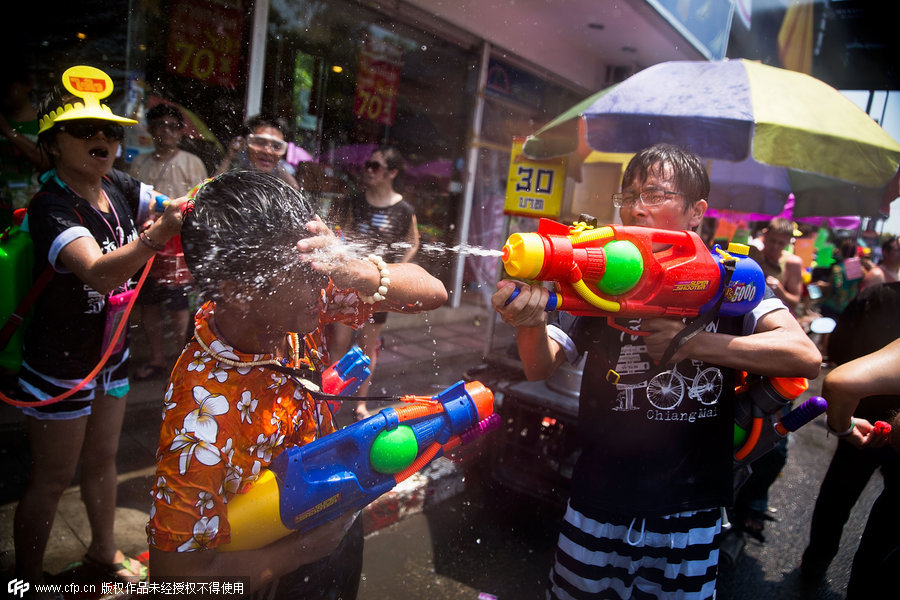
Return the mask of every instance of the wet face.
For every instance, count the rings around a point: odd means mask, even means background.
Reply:
[[[155,119],[149,123],[148,128],[153,137],[155,146],[161,149],[169,149],[177,147],[183,136],[183,127],[176,118],[170,116],[166,116]]]
[[[648,227],[670,230],[693,230],[700,224],[707,205],[706,200],[700,200],[689,206],[675,182],[674,174],[669,166],[665,165],[661,168],[653,169],[646,173],[640,174],[631,181],[626,183],[622,190],[623,194],[632,195],[634,201],[620,208],[620,215],[624,225]],[[657,191],[672,192],[664,195],[665,199],[657,205],[649,206],[639,197],[642,193],[647,196]],[[638,179],[644,174],[643,180]]]
[[[246,139],[247,154],[251,164],[255,169],[263,172],[270,173],[275,169],[287,148],[282,132],[278,128],[267,126],[257,126]]]
[[[368,161],[364,164],[363,179],[363,184],[367,186],[375,186],[385,182],[390,182],[396,174],[396,170],[389,170],[387,162],[382,152],[376,151],[371,156]]]
[[[781,257],[783,251],[790,245],[792,237],[790,234],[778,233],[767,231],[763,237],[764,248],[763,255],[769,263],[777,264]]]
[[[99,178],[107,174],[112,168],[120,143],[124,136],[123,126],[107,121],[84,119],[77,119],[57,125],[59,131],[50,149],[54,159],[54,165],[59,170],[72,172]]]
[[[279,277],[278,283],[266,286],[267,290],[255,293],[254,312],[266,321],[266,328],[277,337],[288,331],[304,334],[312,331],[318,327],[320,314],[324,306],[322,299],[322,292],[328,284],[328,278],[318,273],[310,273],[309,269],[299,268],[293,272]]]
[[[895,241],[883,249],[883,257],[885,262],[891,264],[900,264],[900,241],[895,240]]]

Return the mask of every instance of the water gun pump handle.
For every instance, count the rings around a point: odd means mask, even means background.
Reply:
[[[557,299],[556,294],[551,294],[544,308],[544,311],[550,312],[556,309]],[[516,286],[512,293],[505,303],[505,306],[510,304],[520,293],[520,287]]]

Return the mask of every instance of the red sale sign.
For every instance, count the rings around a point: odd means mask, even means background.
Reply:
[[[177,74],[221,86],[234,87],[237,82],[243,17],[241,11],[214,4],[192,0],[175,0],[172,4],[167,57],[167,68]]]
[[[374,121],[387,125],[393,125],[394,115],[402,69],[402,48],[383,40],[365,40],[361,46],[357,71],[356,90],[354,102],[354,113],[357,117]]]

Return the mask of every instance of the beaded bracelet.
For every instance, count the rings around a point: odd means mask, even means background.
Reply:
[[[381,256],[370,254],[366,259],[374,264],[379,271],[380,277],[379,287],[376,292],[369,296],[363,296],[362,301],[367,304],[373,304],[377,302],[385,300],[390,285],[389,272],[387,265]]]
[[[146,230],[139,233],[139,239],[142,243],[155,252],[159,252],[163,250],[164,246],[154,243],[152,239]]]
[[[855,427],[855,421],[851,416],[850,425],[848,429],[840,432],[833,430],[826,420],[826,428],[828,432],[840,438],[849,436],[853,431]]]

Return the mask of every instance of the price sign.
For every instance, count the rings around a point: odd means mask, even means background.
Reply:
[[[176,0],[172,7],[168,41],[167,68],[180,75],[220,86],[234,87],[237,82],[243,19],[240,11],[211,3],[188,0]]]
[[[387,125],[393,125],[395,108],[402,71],[402,48],[383,40],[365,40],[361,47],[357,71],[356,88],[354,103],[354,114],[359,118],[370,120]]]
[[[565,157],[548,160],[535,161],[524,156],[522,152],[524,138],[515,137],[513,141],[504,208],[504,213],[534,217],[556,217],[560,215],[566,176],[567,161]]]

